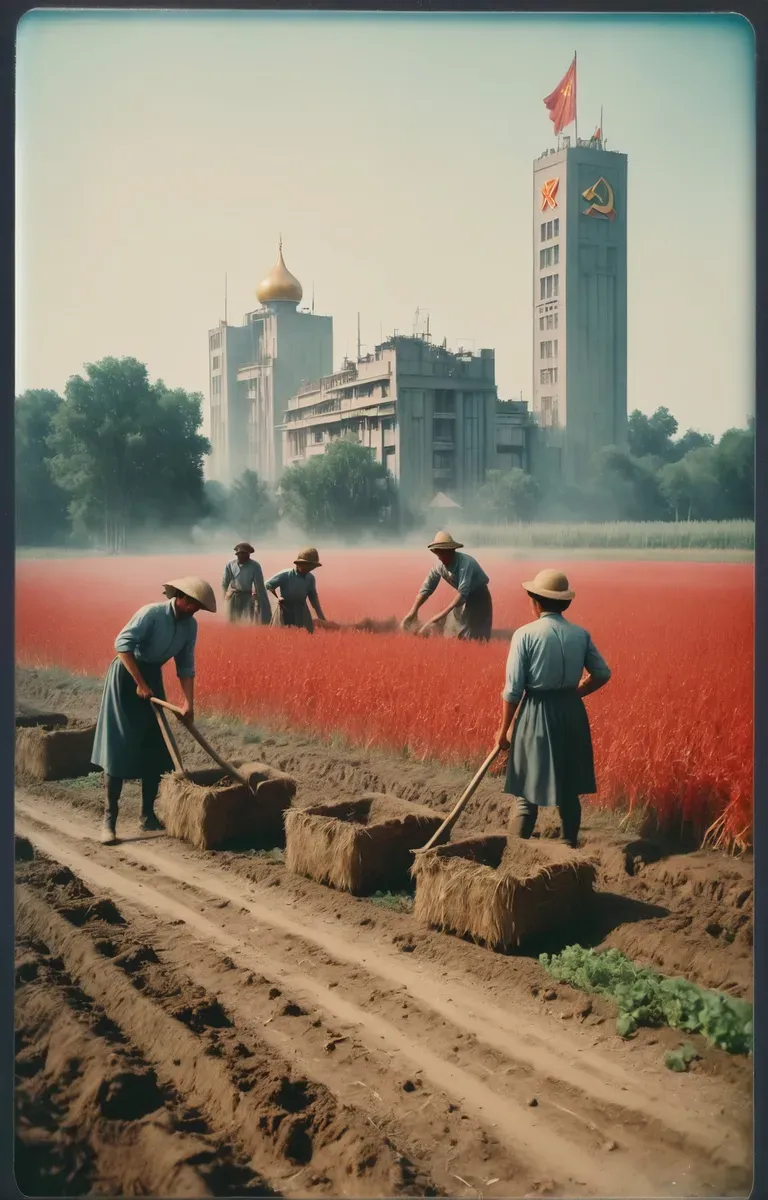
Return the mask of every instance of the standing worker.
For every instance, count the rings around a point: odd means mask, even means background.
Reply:
[[[107,795],[102,840],[107,845],[115,842],[119,801],[124,779],[140,779],[142,792],[141,829],[147,831],[164,829],[154,811],[161,775],[174,769],[150,697],[165,698],[161,667],[173,657],[185,700],[181,710],[190,720],[194,719],[195,646],[197,634],[196,612],[202,609],[215,613],[216,602],[213,590],[207,582],[197,577],[183,577],[164,585],[167,602],[153,603],[138,610],[115,640],[116,657],[108,669],[95,733],[92,762],[105,772]]]
[[[266,582],[266,588],[277,597],[277,588],[281,589],[279,603],[272,618],[272,624],[304,628],[311,633],[315,631],[309,608],[310,603],[321,621],[325,619],[318,597],[316,583],[312,572],[321,566],[318,549],[310,547],[301,551],[294,561],[294,567],[277,573]]]
[[[581,821],[580,796],[597,792],[589,719],[582,699],[607,684],[612,673],[592,641],[589,631],[569,622],[562,616],[575,596],[564,573],[542,569],[534,579],[521,584],[528,594],[535,620],[517,629],[512,637],[506,672],[501,726],[495,739],[498,747],[509,752],[505,791],[517,798],[510,823],[510,834],[526,839],[532,836],[540,807],[558,807],[563,839],[575,850]],[[519,706],[519,713],[510,744],[508,731]]]
[[[463,640],[490,640],[492,628],[492,600],[488,585],[488,577],[474,558],[461,551],[463,544],[456,541],[446,531],[439,531],[427,548],[440,560],[440,565],[432,568],[420,590],[412,607],[402,622],[402,629],[408,629],[421,607],[436,589],[441,579],[449,583],[458,593],[455,600],[423,625],[422,632],[437,624],[454,612],[459,626],[458,637]]]
[[[250,558],[255,549],[247,542],[240,542],[234,548],[236,557],[226,565],[222,580],[222,586],[229,621],[234,623],[243,621],[269,624],[271,617],[271,610],[265,587],[262,569],[259,563]]]

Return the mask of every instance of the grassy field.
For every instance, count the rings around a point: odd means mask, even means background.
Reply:
[[[689,552],[693,551],[734,552],[749,554],[754,553],[754,521],[702,522],[678,522],[546,523],[512,524],[504,526],[466,525],[454,518],[449,523],[453,534],[472,544],[530,550],[552,548],[568,550],[611,551]]]

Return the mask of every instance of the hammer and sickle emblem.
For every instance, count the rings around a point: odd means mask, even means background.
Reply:
[[[614,192],[609,183],[602,177],[582,193],[583,198],[590,203],[588,208],[584,211],[584,215],[596,215],[609,220],[614,220],[616,216],[614,205]]]
[[[559,186],[559,178],[555,178],[544,183],[541,189],[541,212],[550,209],[555,209],[557,206],[557,194]]]

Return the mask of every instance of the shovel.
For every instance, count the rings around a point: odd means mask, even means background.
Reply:
[[[156,697],[151,697],[151,701],[162,735],[167,747],[175,769],[182,774],[186,774],[178,747],[165,715],[165,711],[172,712],[218,766],[239,783],[252,790],[249,781],[230,764],[221,758],[196,727],[194,723],[185,716],[180,708]]]
[[[452,829],[470,798],[474,793],[490,767],[500,753],[500,749],[496,747],[488,756],[474,776],[466,789],[443,823],[421,849],[413,851],[414,855],[422,854],[449,836]]]

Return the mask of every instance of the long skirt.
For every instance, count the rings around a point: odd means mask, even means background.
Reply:
[[[444,636],[455,637],[461,640],[478,640],[487,641],[491,638],[493,615],[491,595],[487,585],[482,585],[473,591],[462,606],[456,609],[449,615],[444,628]]]
[[[107,775],[122,779],[137,779],[160,775],[173,770],[173,765],[158,724],[151,702],[140,698],[137,694],[135,681],[117,657],[108,668],[95,734],[91,763],[102,768]],[[158,698],[165,699],[161,664],[139,662],[139,668],[147,684]]]
[[[276,606],[272,616],[270,624],[275,627],[293,627],[304,628],[310,633],[314,633],[314,626],[309,607],[306,601],[291,602],[280,600]]]
[[[505,792],[524,799],[535,805],[550,807],[568,804],[570,797],[596,793],[593,750],[588,717],[583,701],[574,688],[549,691],[527,691],[523,698],[514,728],[508,759]]]
[[[244,622],[255,622],[258,610],[255,597],[250,593],[242,591],[231,591],[226,594],[226,608],[228,620],[233,623]]]

